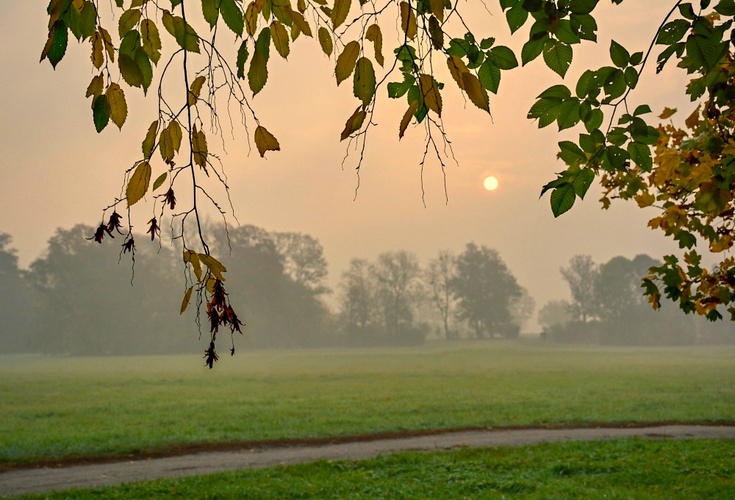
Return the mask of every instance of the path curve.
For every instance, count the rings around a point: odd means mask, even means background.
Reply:
[[[315,446],[298,446],[207,452],[170,457],[54,468],[46,467],[11,471],[0,473],[0,495],[8,496],[74,488],[87,488],[112,485],[128,482],[208,474],[237,469],[260,468],[318,460],[357,460],[400,451],[430,450],[443,450],[461,447],[521,446],[545,442],[579,441],[633,437],[652,439],[695,439],[716,438],[735,439],[735,426],[693,425],[661,425],[629,428],[496,429],[461,431],[420,436],[327,444]]]

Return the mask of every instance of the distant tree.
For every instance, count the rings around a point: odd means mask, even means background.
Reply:
[[[327,262],[324,256],[324,250],[320,242],[315,238],[307,234],[288,232],[275,232],[271,234],[278,251],[283,257],[285,272],[293,280],[317,294],[329,293],[329,289],[326,283],[328,272]]]
[[[570,311],[576,320],[585,323],[595,317],[595,308],[596,304],[595,293],[596,282],[599,275],[599,266],[587,255],[576,255],[570,259],[568,266],[559,268],[562,276],[569,286],[572,297],[572,301],[570,304]]]
[[[400,342],[400,337],[413,334],[414,319],[415,311],[421,298],[421,271],[418,259],[415,254],[403,251],[386,252],[379,255],[372,269],[376,284],[376,291],[386,332],[392,342]]]
[[[660,263],[646,255],[639,255],[631,260],[621,256],[615,257],[600,266],[594,292],[597,301],[600,321],[599,332],[601,342],[611,344],[687,344],[693,341],[698,329],[695,321],[707,323],[704,319],[682,316],[678,310],[672,307],[662,308],[656,311],[651,309],[645,297],[640,292],[642,286],[641,275],[646,270]]]
[[[322,345],[324,338],[324,327],[328,312],[319,298],[321,290],[312,287],[316,282],[303,277],[307,274],[292,274],[287,271],[288,257],[281,253],[273,235],[264,229],[249,224],[228,229],[223,224],[217,224],[207,229],[213,236],[213,249],[220,254],[230,253],[227,275],[243,285],[230,292],[232,300],[248,306],[244,315],[240,318],[245,325],[243,329],[255,347],[293,347]],[[311,238],[304,235],[303,239]]]
[[[36,324],[31,293],[18,266],[18,261],[16,250],[11,247],[12,239],[10,235],[0,232],[0,353],[15,353],[29,350],[29,334],[32,327]]]
[[[503,331],[503,336],[510,338],[517,338],[523,326],[531,317],[535,309],[535,302],[526,289],[521,287],[519,296],[511,301],[509,305],[511,314],[511,324]]]
[[[376,286],[370,263],[363,259],[351,259],[348,270],[343,273],[340,285],[340,314],[344,330],[353,343],[360,344],[375,342],[376,326],[379,316]]]
[[[457,331],[450,328],[450,318],[455,314],[456,300],[453,292],[452,283],[456,273],[456,257],[450,252],[445,250],[439,252],[438,256],[429,261],[424,273],[424,279],[427,284],[429,297],[439,313],[442,323],[443,330],[445,338],[452,339],[457,337]]]
[[[198,349],[196,339],[183,332],[194,330],[191,321],[164,313],[174,306],[173,298],[165,292],[179,283],[180,275],[169,250],[143,246],[139,250],[140,259],[133,274],[129,265],[110,266],[105,264],[125,251],[125,247],[106,246],[102,251],[84,237],[94,231],[90,226],[78,225],[70,229],[58,229],[50,239],[44,255],[31,263],[27,276],[37,298],[32,342],[34,350],[54,354],[84,355],[139,354],[182,352],[193,352]]]
[[[563,326],[569,323],[573,320],[573,316],[570,311],[571,305],[568,301],[562,300],[551,300],[539,310],[538,317],[538,321],[545,332],[556,326]]]
[[[458,317],[468,322],[477,338],[502,334],[513,327],[511,304],[522,296],[522,290],[515,278],[510,272],[497,251],[484,246],[479,247],[473,243],[469,243],[457,259],[457,273],[452,283],[458,302]]]

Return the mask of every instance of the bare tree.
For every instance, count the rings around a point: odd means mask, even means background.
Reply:
[[[436,258],[430,260],[424,274],[426,283],[428,284],[428,291],[431,301],[436,307],[442,320],[445,338],[450,339],[458,338],[457,332],[451,329],[449,321],[454,312],[456,305],[456,301],[452,287],[452,281],[456,273],[456,257],[450,252],[446,250],[441,250]]]
[[[559,268],[562,276],[569,286],[572,297],[572,302],[570,306],[572,315],[583,323],[586,323],[596,316],[596,308],[595,285],[599,275],[599,266],[587,255],[576,255],[570,259],[568,267]]]
[[[416,255],[405,251],[387,252],[379,255],[376,263],[373,267],[373,273],[376,279],[379,302],[382,310],[384,323],[389,337],[395,340],[406,327],[412,326],[417,303],[421,295],[421,285],[420,281],[421,271]]]

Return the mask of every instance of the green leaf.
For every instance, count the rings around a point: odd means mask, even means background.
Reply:
[[[630,54],[623,46],[612,40],[610,48],[610,54],[612,62],[619,68],[624,68],[628,65],[630,58]]]
[[[93,119],[96,131],[99,133],[107,126],[110,118],[110,107],[108,99],[106,95],[101,95],[94,98],[92,107],[93,111]]]
[[[163,172],[162,174],[157,177],[153,184],[152,190],[154,191],[156,190],[164,183],[167,178],[167,172]]]
[[[656,39],[656,44],[669,45],[680,41],[688,31],[691,25],[690,22],[683,19],[677,19],[667,23],[660,30]]]
[[[148,161],[142,161],[137,166],[133,174],[130,178],[126,190],[126,197],[129,208],[143,198],[149,187],[152,170]]]
[[[241,37],[244,29],[244,18],[243,13],[240,8],[234,0],[221,0],[219,8],[223,19],[232,32]]]
[[[175,39],[181,48],[190,52],[198,53],[200,52],[199,43],[199,38],[195,30],[179,16],[172,16],[168,11],[164,11],[162,17],[162,21],[167,30]]]
[[[506,20],[512,34],[522,27],[526,22],[528,18],[528,11],[523,8],[519,3],[506,12]]]
[[[649,146],[638,142],[630,142],[626,148],[631,160],[646,172],[650,172],[652,169],[652,160],[650,148]]]
[[[49,38],[42,54],[41,60],[47,57],[53,68],[61,61],[65,54],[68,42],[68,30],[66,25],[62,21],[58,21],[54,25],[49,34]]]
[[[515,55],[512,50],[504,46],[496,46],[489,51],[487,55],[488,59],[492,61],[493,64],[502,70],[509,70],[518,66],[518,62]]]
[[[216,24],[219,16],[219,10],[218,8],[219,0],[202,0],[202,12],[204,18],[212,29]]]
[[[493,93],[497,94],[501,77],[501,70],[493,64],[488,58],[482,65],[479,70],[478,75],[480,82],[484,88]]]
[[[590,168],[584,168],[578,172],[574,179],[572,183],[575,193],[580,199],[583,199],[590,187],[595,178],[595,172]]]
[[[585,129],[590,133],[597,129],[602,125],[604,118],[603,112],[599,109],[592,109],[588,116],[584,121]]]
[[[570,166],[576,166],[583,162],[585,162],[587,158],[585,152],[575,143],[571,141],[562,141],[558,143],[560,150],[557,156]]]
[[[376,83],[375,74],[371,61],[365,57],[361,57],[356,63],[353,82],[353,92],[355,96],[363,102],[363,108],[367,108],[374,96]]]
[[[572,0],[569,4],[569,9],[571,13],[578,14],[590,14],[594,9],[599,1],[600,0]]]
[[[245,72],[244,67],[249,55],[247,47],[247,40],[244,40],[241,44],[238,50],[237,55],[237,59],[236,63],[237,67],[237,76],[240,80],[245,78]]]
[[[557,120],[559,131],[570,128],[577,124],[580,120],[580,104],[578,100],[574,99],[570,99],[563,102],[559,107]]]
[[[566,183],[556,188],[552,192],[550,199],[551,208],[554,217],[558,217],[572,208],[576,199],[576,193],[574,188],[570,183]]]
[[[537,39],[532,39],[525,43],[522,48],[521,57],[522,64],[524,66],[538,57],[544,51],[545,43],[549,40],[548,35]]]
[[[571,46],[562,42],[552,42],[544,46],[543,57],[547,66],[563,78],[572,62],[573,54]]]

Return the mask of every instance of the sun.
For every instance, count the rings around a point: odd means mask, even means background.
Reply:
[[[493,176],[489,176],[484,179],[483,185],[488,191],[492,191],[497,189],[499,185],[498,179]]]

